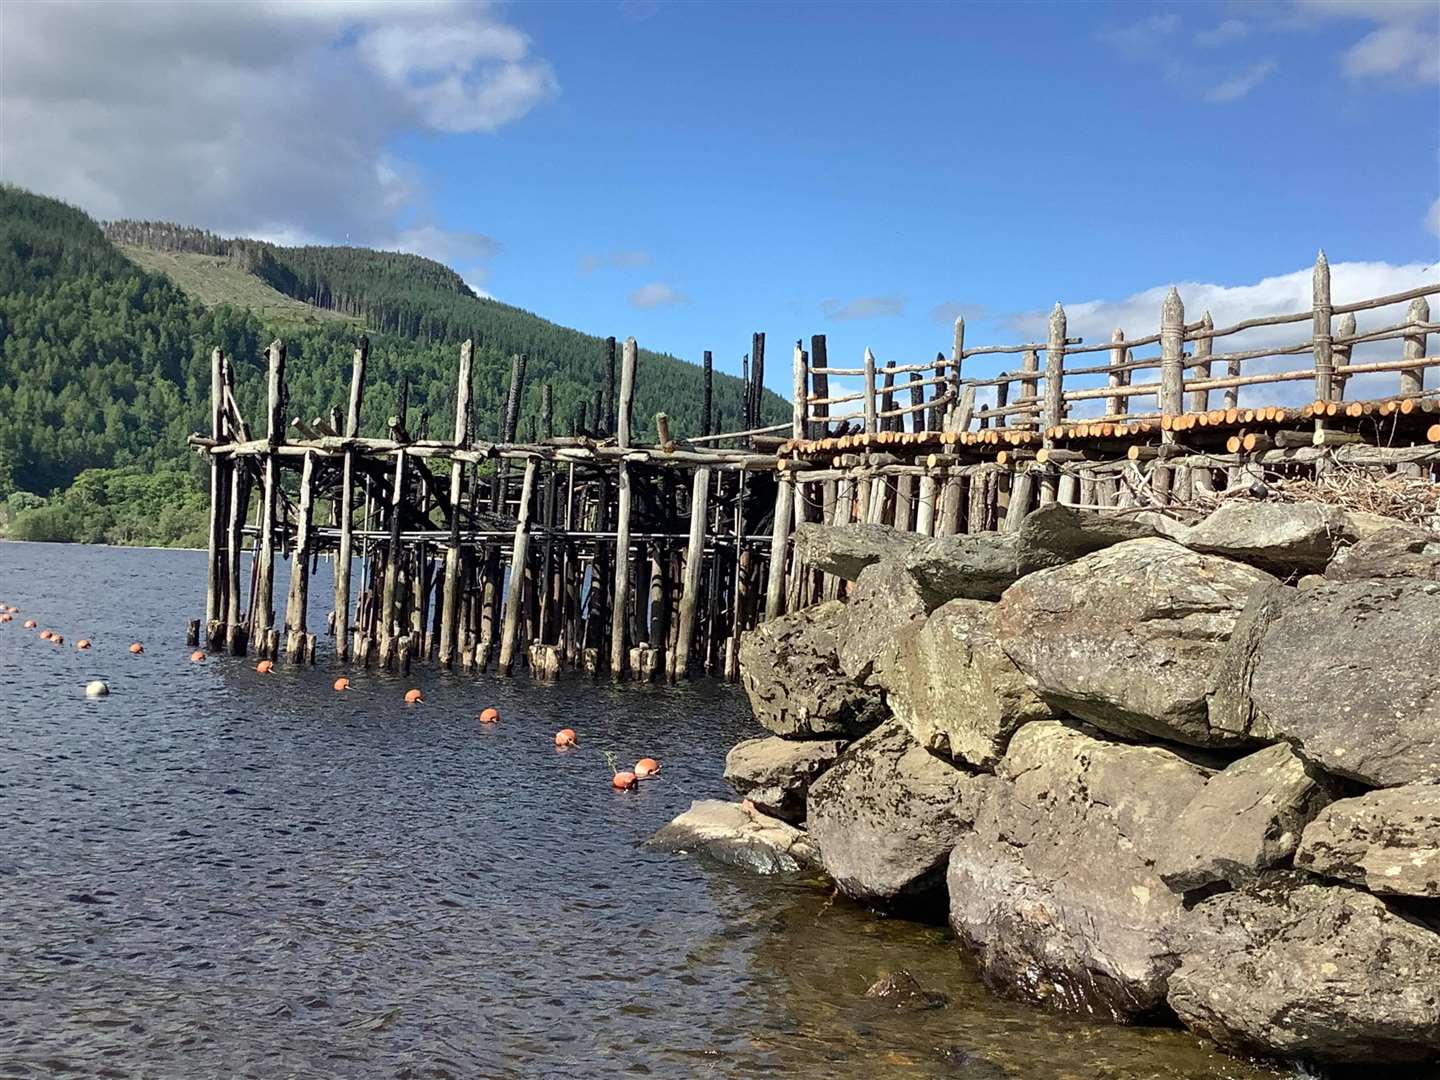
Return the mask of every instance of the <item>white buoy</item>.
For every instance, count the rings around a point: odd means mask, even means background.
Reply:
[[[85,690],[87,697],[96,698],[107,696],[110,691],[107,683],[102,680],[94,680],[87,684]]]

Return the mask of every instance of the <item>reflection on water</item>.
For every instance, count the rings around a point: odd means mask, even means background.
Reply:
[[[16,622],[0,626],[0,839],[0,1075],[579,1077],[620,1070],[658,1077],[1255,1077],[1271,1074],[1217,1055],[1178,1031],[1095,1026],[1010,1003],[986,992],[943,929],[872,917],[811,883],[767,880],[639,848],[644,838],[695,798],[725,794],[719,776],[726,748],[755,730],[742,696],[727,686],[625,688],[571,681],[554,687],[422,670],[408,678],[353,671],[354,691],[336,695],[330,666],[260,676],[242,659],[190,664],[182,629],[204,598],[201,554],[0,543],[0,598],[93,651],[50,646]],[[872,980],[900,966],[950,997],[948,1008],[910,1015],[862,996]],[[664,762],[662,777],[629,794],[610,790],[603,750],[627,763],[648,754]],[[562,725],[580,731],[579,750],[556,752],[550,737]],[[91,677],[109,680],[112,697],[87,702],[82,688]],[[409,708],[400,701],[407,686],[423,687],[428,703]],[[487,704],[503,713],[495,728],[474,722]],[[321,610],[328,581],[311,586]]]

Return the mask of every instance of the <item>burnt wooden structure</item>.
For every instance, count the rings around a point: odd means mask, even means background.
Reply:
[[[1208,314],[1187,323],[1182,298],[1171,289],[1154,335],[1089,344],[1068,335],[1064,309],[1056,304],[1044,342],[967,348],[959,319],[951,350],[924,364],[879,364],[868,349],[855,369],[830,365],[823,335],[794,345],[791,419],[762,424],[765,335],[752,337],[738,432],[712,432],[712,359],[706,354],[701,432],[684,435],[659,413],[642,436],[632,415],[639,353],[634,340],[606,342],[606,385],[596,393],[589,428],[582,411],[561,436],[545,391],[535,441],[516,442],[526,362],[516,356],[499,440],[472,437],[470,342],[459,347],[455,416],[450,439],[412,437],[403,398],[383,437],[359,432],[369,344],[356,347],[347,407],[307,421],[285,415],[285,346],[277,340],[267,350],[267,411],[254,430],[237,406],[232,369],[218,348],[212,355],[211,431],[190,441],[209,460],[211,500],[205,640],[212,650],[313,662],[320,628],[310,613],[310,578],[319,559],[334,560],[334,591],[323,626],[339,659],[396,670],[418,662],[509,675],[522,665],[543,679],[570,668],[597,677],[679,680],[701,673],[735,677],[739,635],[759,621],[840,593],[847,585],[797,564],[790,539],[797,524],[865,521],[932,536],[1015,528],[1033,508],[1052,503],[1122,512],[1131,508],[1200,508],[1263,477],[1320,475],[1341,467],[1440,481],[1440,388],[1427,386],[1428,336],[1438,330],[1427,305],[1440,283],[1348,304],[1333,304],[1324,253],[1316,262],[1312,308],[1215,328]],[[1311,327],[1304,341],[1215,352],[1219,339],[1300,323]],[[1303,382],[1304,404],[1241,402],[1241,390]],[[1020,368],[981,378],[962,378],[968,360],[1018,355]],[[1407,305],[1398,321],[1357,331],[1356,314]],[[1399,345],[1395,355],[1361,360],[1353,350],[1379,342]],[[274,596],[286,554],[289,568],[283,609]],[[1376,394],[1353,396],[1368,381]]]

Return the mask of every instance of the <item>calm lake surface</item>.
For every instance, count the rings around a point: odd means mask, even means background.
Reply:
[[[588,1077],[610,1072],[672,1077],[1247,1078],[1276,1075],[1220,1055],[1179,1031],[1094,1025],[1009,1002],[984,990],[945,929],[874,917],[810,882],[757,878],[697,860],[642,851],[643,839],[696,798],[728,795],[719,777],[727,748],[758,730],[739,690],[712,682],[681,689],[567,682],[553,687],[417,668],[409,678],[348,670],[356,690],[337,695],[331,662],[259,676],[249,661],[219,657],[191,664],[184,622],[203,613],[204,555],[196,553],[0,543],[0,600],[23,611],[0,635],[0,1076]],[[944,1010],[902,1015],[862,997],[871,981],[900,967],[951,998]],[[605,750],[626,764],[648,754],[663,761],[662,777],[629,794],[611,791]],[[579,730],[579,749],[556,752],[551,735],[563,725]],[[59,648],[20,626],[30,616],[67,638]],[[82,689],[94,677],[109,681],[112,696],[89,702]],[[330,583],[322,571],[311,592],[322,623]],[[494,728],[476,724],[478,711],[494,704],[504,717]],[[427,704],[404,706],[408,687],[423,688]]]

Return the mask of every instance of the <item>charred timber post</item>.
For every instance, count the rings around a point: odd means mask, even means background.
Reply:
[[[705,350],[703,354],[703,391],[701,425],[701,434],[707,436],[714,433],[712,410],[713,382],[713,362],[711,350]]]
[[[631,481],[629,464],[622,459],[617,464],[618,491],[614,583],[614,596],[611,612],[611,646],[610,665],[612,678],[618,681],[624,678],[627,652],[626,643],[627,609],[630,574],[629,548],[630,544]],[[633,398],[638,349],[635,339],[631,337],[625,341],[622,359],[617,436],[619,448],[629,448],[631,439],[630,415]]]
[[[956,430],[953,417],[959,397],[959,387],[964,356],[965,322],[963,317],[957,317],[953,327],[952,348],[948,372],[949,390],[950,395],[946,413],[951,418],[951,422],[941,422],[944,430]],[[937,385],[937,392],[942,388]]]
[[[825,335],[812,335],[811,348],[813,392],[815,397],[823,401],[829,397],[827,342]],[[829,411],[829,403],[815,404],[813,415],[814,419],[812,423],[813,437],[818,438],[828,437],[829,431],[828,419]]]
[[[264,462],[259,548],[255,589],[254,621],[250,631],[251,641],[265,642],[274,622],[273,599],[275,510],[278,493],[278,460],[275,450],[284,442],[283,405],[283,388],[285,357],[285,346],[277,338],[268,348],[267,401],[267,437],[268,449]]]
[[[452,667],[458,641],[462,558],[460,528],[460,510],[463,497],[463,476],[465,465],[459,460],[453,460],[451,467],[449,498],[449,525],[450,535],[445,560],[438,660],[443,669]],[[473,360],[473,341],[467,340],[461,345],[457,381],[454,440],[458,446],[468,448],[468,437],[471,389],[471,372]],[[548,392],[543,400],[549,404]]]
[[[350,651],[350,609],[353,543],[353,494],[355,451],[347,448],[343,457],[339,512],[340,536],[335,568],[335,645],[338,657],[343,660],[348,659]],[[350,393],[343,433],[348,440],[358,435],[369,343],[363,336],[354,352]]]
[[[757,332],[752,335],[751,370],[751,423],[747,429],[760,427],[763,414],[765,354],[765,332]],[[749,445],[754,446],[754,436],[749,436]]]

